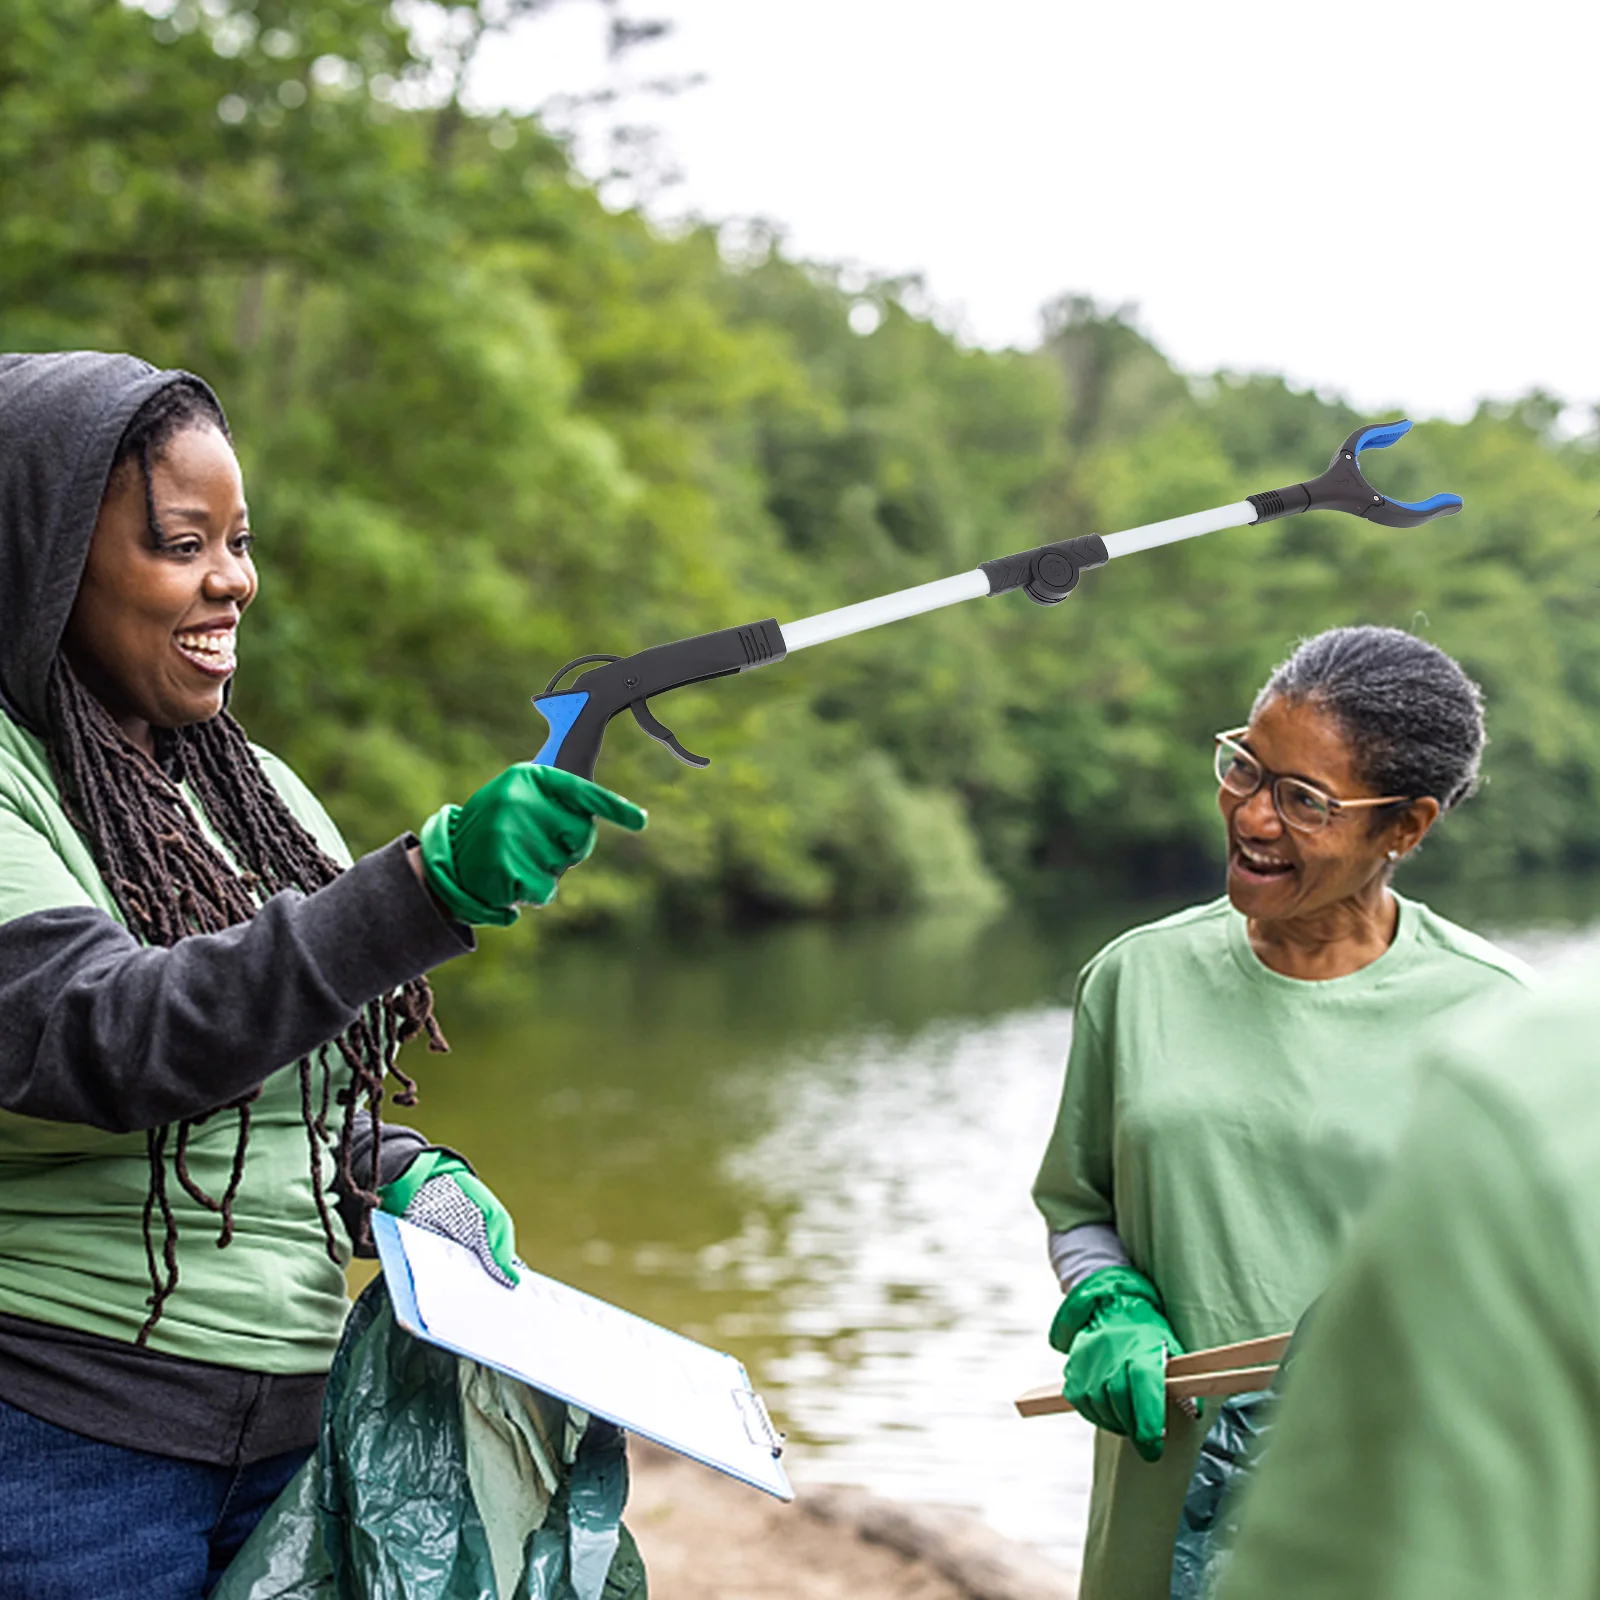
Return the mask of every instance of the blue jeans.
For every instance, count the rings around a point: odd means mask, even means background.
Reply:
[[[11,1600],[188,1600],[208,1595],[254,1526],[311,1452],[303,1449],[237,1468],[208,1466],[102,1443],[43,1421],[0,1401],[0,1595]]]

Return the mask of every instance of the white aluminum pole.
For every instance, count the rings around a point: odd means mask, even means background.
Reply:
[[[1224,529],[1254,522],[1259,514],[1256,507],[1248,500],[1211,510],[1187,515],[1105,536],[1104,540],[1109,556],[1113,558]]]
[[[783,638],[788,653],[970,599],[989,595],[989,578],[980,568],[961,574],[914,587],[782,625]]]
[[[989,596],[989,578],[981,568],[781,625],[787,654],[802,649],[971,599]],[[1159,522],[1103,537],[1110,558],[1256,521],[1259,512],[1248,500],[1226,506]]]

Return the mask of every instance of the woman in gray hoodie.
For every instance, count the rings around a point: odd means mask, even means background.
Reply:
[[[377,1117],[388,1075],[412,1098],[393,1057],[404,1039],[423,1032],[442,1048],[424,972],[474,947],[470,924],[503,923],[554,895],[557,877],[593,847],[596,816],[637,829],[644,813],[600,787],[549,768],[514,767],[422,828],[353,863],[328,815],[284,763],[249,742],[226,708],[242,617],[257,592],[245,498],[222,409],[203,381],[121,355],[0,356],[0,1505],[0,1591],[11,1600],[123,1595],[182,1600],[205,1593],[316,1440],[322,1389],[346,1309],[343,1269],[374,1204],[457,1237],[501,1283],[517,1276],[509,1217],[461,1158]]]

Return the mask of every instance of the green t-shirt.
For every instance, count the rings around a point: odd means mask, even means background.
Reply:
[[[186,1195],[169,1169],[167,1188],[178,1221],[180,1282],[150,1337],[150,1348],[184,1358],[271,1374],[326,1371],[348,1308],[341,1265],[330,1260],[311,1187],[311,1154],[302,1114],[298,1070],[291,1065],[268,1078],[253,1106],[245,1177],[234,1207],[235,1237],[225,1251],[216,1249],[218,1219]],[[149,1282],[141,1218],[149,1184],[146,1137],[0,1111],[0,1312],[130,1342],[148,1313]],[[87,849],[59,805],[47,757],[39,741],[0,715],[0,923],[51,908],[91,906],[121,920]],[[187,1167],[203,1191],[218,1197],[226,1188],[234,1154],[237,1117],[225,1111],[195,1130]],[[348,850],[325,811],[289,768],[267,752],[258,750],[264,771],[295,816],[330,856],[348,865]],[[322,1159],[321,1182],[331,1186],[333,1160]]]
[[[1276,1427],[1245,1504],[1237,1546],[1220,1593],[1230,1600],[1496,1600],[1590,1600],[1600,1592],[1600,1078],[1600,967],[1582,973],[1461,1033],[1429,1074],[1394,1167],[1308,1327]]]
[[[1527,986],[1523,964],[1418,903],[1400,897],[1396,937],[1383,955],[1353,975],[1317,982],[1290,979],[1264,966],[1249,945],[1245,920],[1224,898],[1129,932],[1097,954],[1080,976],[1063,1098],[1033,1195],[1053,1231],[1090,1223],[1113,1224],[1133,1264],[1158,1286],[1177,1338],[1192,1349],[1285,1331],[1323,1288],[1355,1218],[1386,1168],[1413,1098],[1416,1046],[1459,1008]],[[1147,1465],[1123,1438],[1098,1435],[1080,1600],[1166,1600],[1177,1520],[1205,1429],[1171,1412],[1164,1459]]]

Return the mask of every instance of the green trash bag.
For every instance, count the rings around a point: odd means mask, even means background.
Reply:
[[[354,1306],[331,1370],[317,1451],[264,1516],[214,1591],[214,1600],[648,1600],[644,1567],[620,1519],[627,1492],[625,1441],[621,1431],[492,1370],[416,1339],[397,1326],[381,1277]]]
[[[1269,1444],[1282,1389],[1303,1345],[1303,1335],[1311,1310],[1302,1315],[1269,1389],[1239,1394],[1222,1401],[1207,1433],[1183,1503],[1171,1572],[1169,1600],[1215,1600],[1235,1540],[1243,1494]]]
[[[1249,1478],[1270,1430],[1277,1401],[1275,1389],[1233,1396],[1223,1401],[1203,1441],[1202,1449],[1184,1501],[1174,1551],[1169,1600],[1213,1600],[1235,1533],[1242,1489]]]

